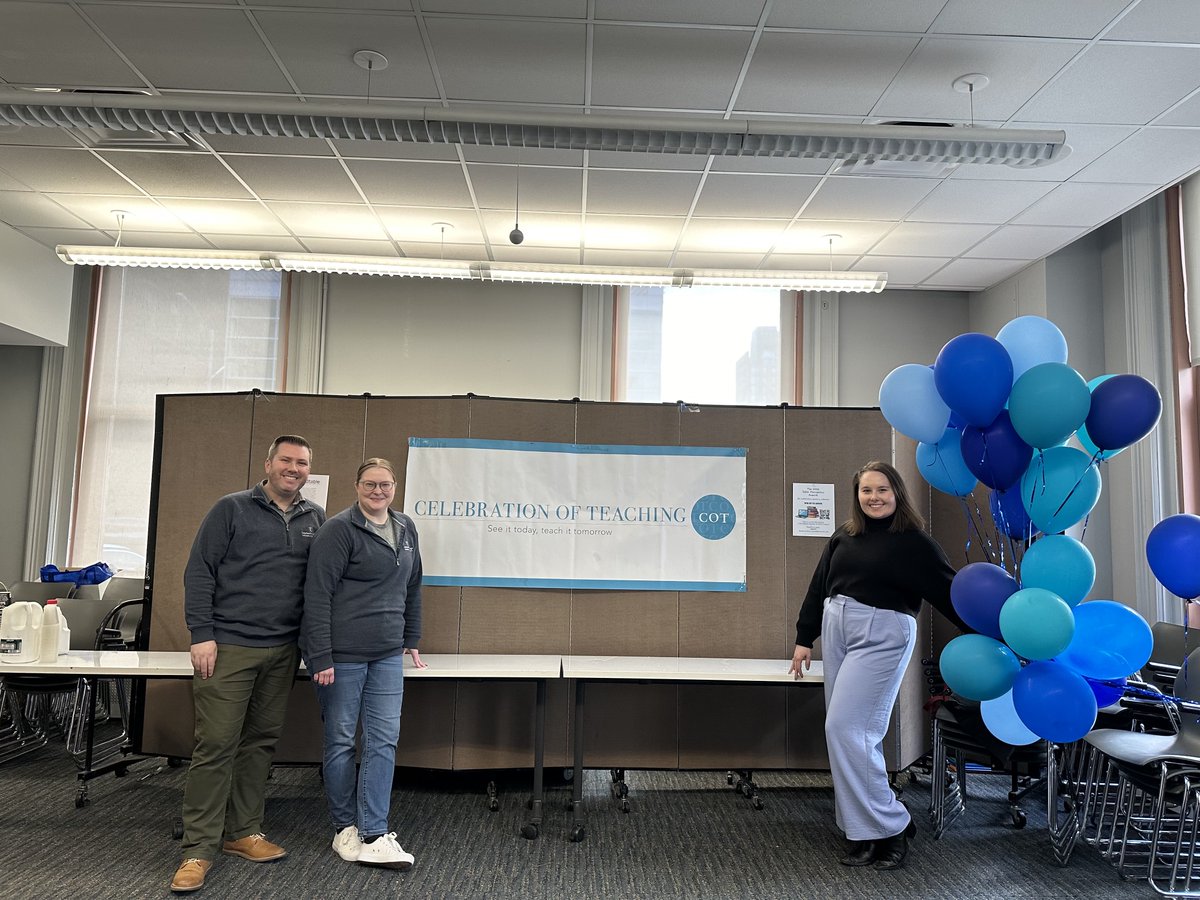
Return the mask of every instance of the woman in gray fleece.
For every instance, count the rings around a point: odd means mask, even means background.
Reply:
[[[421,631],[421,563],[416,530],[411,518],[390,508],[397,483],[392,465],[386,459],[370,458],[359,467],[356,478],[357,503],[328,520],[314,538],[309,555],[300,646],[320,702],[324,727],[324,782],[335,833],[332,848],[344,860],[377,867],[408,870],[415,857],[403,849],[388,824],[396,744],[398,739],[403,692],[403,658],[410,653],[415,666],[424,667],[417,648]],[[355,774],[355,734],[361,719],[362,731],[361,765]]]

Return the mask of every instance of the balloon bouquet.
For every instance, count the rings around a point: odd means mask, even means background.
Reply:
[[[980,701],[983,721],[998,739],[1017,746],[1042,738],[1062,744],[1079,739],[1093,727],[1099,707],[1115,702],[1123,691],[1124,679],[1146,664],[1152,648],[1151,628],[1135,610],[1111,600],[1083,602],[1095,582],[1095,563],[1084,544],[1063,532],[1085,519],[1102,493],[1099,465],[1152,431],[1161,413],[1161,399],[1154,385],[1137,375],[1105,375],[1088,382],[1067,364],[1068,344],[1059,329],[1045,317],[1023,316],[1008,322],[994,338],[978,333],[961,334],[944,345],[932,367],[907,363],[890,372],[880,387],[880,407],[891,426],[918,442],[916,460],[920,473],[934,489],[965,499],[983,483],[997,534],[1019,542],[1025,552],[1007,561],[969,563],[958,572],[952,584],[952,605],[975,633],[953,638],[940,655],[940,669],[947,686],[962,697]],[[1200,592],[1195,560],[1200,557],[1200,518],[1193,517],[1186,557],[1176,545],[1175,531],[1163,538],[1174,574],[1184,566],[1192,573],[1188,588]]]

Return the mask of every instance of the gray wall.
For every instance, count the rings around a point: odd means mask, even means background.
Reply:
[[[43,350],[37,346],[0,346],[0,580],[7,584],[24,579],[28,573],[23,572],[29,485],[32,469]]]

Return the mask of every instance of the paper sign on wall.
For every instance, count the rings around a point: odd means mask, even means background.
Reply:
[[[830,537],[836,528],[834,510],[834,485],[819,483],[794,483],[792,494],[792,536],[815,536]]]

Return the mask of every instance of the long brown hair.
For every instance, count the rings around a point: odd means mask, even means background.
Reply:
[[[876,472],[883,475],[888,481],[892,489],[896,502],[896,510],[888,530],[893,533],[911,530],[923,530],[925,526],[924,520],[913,504],[906,485],[901,475],[891,464],[876,460],[867,463],[853,475],[853,498],[850,517],[844,525],[844,529],[848,535],[863,534],[867,529],[867,517],[860,505],[858,497],[861,476],[868,472]]]

